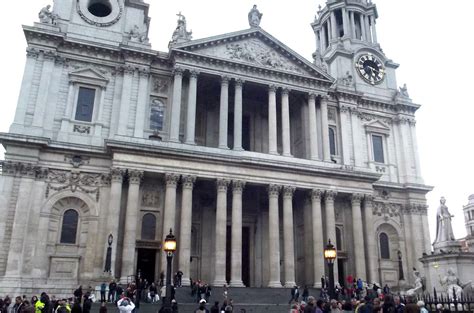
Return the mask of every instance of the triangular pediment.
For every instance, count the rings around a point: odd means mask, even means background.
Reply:
[[[217,59],[222,59],[237,63],[241,63],[272,70],[285,72],[300,75],[314,77],[331,82],[334,80],[320,68],[313,64],[260,28],[252,28],[252,29],[191,41],[174,46],[173,50],[185,51],[194,54],[201,55]]]
[[[108,83],[109,79],[96,70],[88,67],[89,68],[84,68],[73,71],[69,73],[70,80],[72,81],[96,84],[100,85],[104,85]]]
[[[390,127],[384,123],[379,120],[374,120],[366,124],[365,125],[366,131],[369,132],[375,132],[379,133],[388,134],[390,133]]]

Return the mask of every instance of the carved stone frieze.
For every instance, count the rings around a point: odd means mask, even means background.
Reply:
[[[397,203],[392,203],[380,202],[377,201],[373,202],[373,215],[383,217],[386,219],[391,218],[400,218],[402,211],[402,205]]]
[[[90,157],[83,156],[79,155],[65,155],[63,160],[71,164],[75,168],[79,168],[80,166],[89,164],[90,160]]]
[[[73,129],[73,133],[74,132],[82,134],[90,134],[91,132],[91,128],[90,126],[78,125],[74,125]]]
[[[161,206],[162,202],[162,193],[157,186],[150,186],[142,190],[142,197],[141,202],[142,206],[147,207],[159,208]]]
[[[48,169],[29,163],[22,162],[2,161],[0,165],[2,169],[2,175],[14,176],[25,177],[39,179],[44,179],[48,171]]]
[[[168,93],[169,85],[169,80],[167,79],[155,76],[153,78],[153,92],[156,93],[162,94],[166,94]]]
[[[100,187],[110,185],[110,179],[109,175],[93,173],[85,173],[77,171],[50,170],[46,178],[47,184],[45,195],[48,199],[51,190],[56,191],[70,190],[72,193],[79,191],[89,194],[95,194],[96,201],[99,201],[100,195]]]
[[[426,204],[422,203],[410,203],[403,208],[403,212],[406,214],[417,215],[426,215],[427,213],[428,206]]]
[[[391,125],[395,120],[389,117],[385,117],[367,113],[359,111],[358,117],[363,121],[368,121],[368,122],[376,120],[378,120],[388,125]]]

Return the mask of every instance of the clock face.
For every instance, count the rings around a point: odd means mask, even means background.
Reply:
[[[377,84],[382,82],[385,76],[385,69],[383,64],[381,60],[372,54],[369,53],[362,55],[356,63],[356,68],[360,76],[367,82],[373,85]]]

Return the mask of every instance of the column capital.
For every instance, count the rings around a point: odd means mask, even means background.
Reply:
[[[284,95],[288,96],[291,90],[287,87],[282,87],[282,95]]]
[[[286,198],[292,198],[296,189],[295,187],[291,186],[284,186],[283,189],[283,196]]]
[[[317,95],[313,92],[309,92],[311,93],[308,93],[308,99],[311,101],[315,101]]]
[[[269,197],[278,197],[279,195],[280,189],[281,191],[281,186],[279,185],[274,184],[270,184],[267,189],[268,189]]]
[[[227,191],[229,186],[230,182],[228,179],[224,179],[219,178],[216,182],[218,192],[221,191]]]
[[[271,92],[275,93],[277,91],[278,87],[277,85],[271,84],[273,85],[269,85],[268,88],[269,92]]]
[[[112,167],[110,171],[111,178],[112,182],[120,182],[120,184],[123,180],[124,170],[119,168]]]
[[[166,173],[165,176],[166,184],[167,188],[168,186],[172,187],[176,187],[179,180],[180,176],[179,174],[171,173]]]
[[[135,170],[130,170],[128,171],[129,183],[132,184],[140,184],[141,181],[143,177],[144,173],[143,171]]]
[[[311,199],[314,200],[321,200],[322,196],[323,198],[324,192],[324,191],[320,189],[312,189],[311,192]]]
[[[363,194],[355,193],[351,195],[351,202],[354,206],[354,204],[359,204],[359,206],[363,198]]]
[[[221,76],[221,84],[224,85],[228,85],[230,80],[230,78],[231,77],[225,75]]]
[[[190,75],[190,78],[194,78],[195,79],[199,76],[200,72],[197,70],[193,69],[189,71]]]
[[[188,175],[183,175],[182,178],[182,184],[183,188],[188,189],[192,189],[194,184],[196,180],[196,176]]]
[[[330,97],[326,94],[321,94],[323,95],[319,95],[319,97],[321,101],[322,102],[327,103],[327,102],[329,98]]]
[[[365,194],[364,197],[365,204],[369,204],[372,205],[374,200],[374,196],[371,194]]]
[[[334,201],[334,199],[335,199],[337,195],[337,191],[333,190],[327,190],[325,193],[325,199],[330,201]]]
[[[244,80],[240,78],[235,78],[235,86],[238,87],[242,87],[244,83]]]
[[[233,180],[232,183],[232,189],[234,193],[236,192],[240,193],[242,192],[244,188],[246,183],[244,181],[238,180]]]
[[[176,76],[183,76],[184,70],[183,68],[179,67],[175,67],[173,70],[173,75]]]

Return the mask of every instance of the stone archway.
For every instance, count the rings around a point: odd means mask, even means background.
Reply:
[[[381,283],[384,287],[386,283],[390,286],[398,286],[399,279],[398,252],[400,249],[400,237],[396,228],[392,225],[388,223],[384,223],[379,225],[376,232],[376,239],[378,255],[379,267]]]

